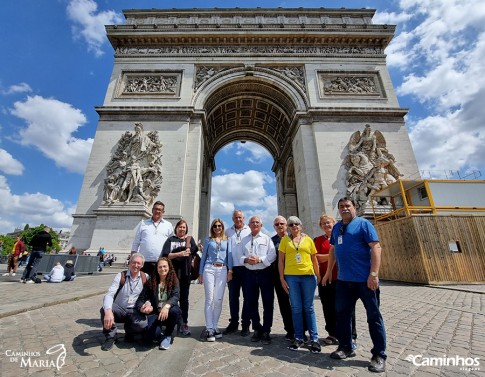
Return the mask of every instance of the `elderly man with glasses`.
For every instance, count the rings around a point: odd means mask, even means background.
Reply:
[[[263,344],[268,345],[271,343],[270,335],[273,320],[274,300],[274,291],[271,265],[276,258],[276,252],[271,238],[267,235],[261,232],[262,226],[262,219],[258,216],[252,216],[249,223],[251,233],[242,239],[241,243],[242,247],[242,253],[240,261],[246,268],[243,290],[250,309],[250,317],[253,325],[254,331],[251,341],[256,342],[261,340]],[[261,325],[258,309],[259,294],[261,293],[263,308],[263,322]]]

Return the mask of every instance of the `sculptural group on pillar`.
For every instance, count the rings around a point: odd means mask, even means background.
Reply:
[[[381,132],[377,130],[372,132],[370,125],[366,124],[363,132],[357,131],[353,133],[350,139],[348,148],[349,152],[345,160],[345,165],[347,169],[347,177],[346,181],[347,191],[347,196],[353,199],[362,213],[369,202],[371,196],[376,192],[383,189],[398,179],[402,175],[395,165],[395,157],[390,153],[386,147],[386,141]]]
[[[106,172],[107,176],[104,182],[104,196],[103,204],[108,205],[115,203],[126,203],[131,202],[142,203],[149,208],[160,191],[162,181],[161,168],[161,151],[162,145],[159,139],[158,132],[154,131],[149,132],[145,135],[142,123],[135,123],[134,129],[134,133],[126,131],[119,140],[115,151],[111,159],[106,166]]]

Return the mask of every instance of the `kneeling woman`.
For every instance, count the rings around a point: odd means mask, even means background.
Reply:
[[[173,342],[172,335],[181,313],[178,303],[179,299],[179,283],[172,264],[167,258],[163,257],[157,261],[157,270],[158,274],[150,279],[149,283],[147,284],[138,298],[136,304],[136,308],[142,313],[148,315],[148,324],[147,328],[148,336],[152,339],[160,342],[159,348],[163,350],[169,349],[172,342]],[[166,327],[163,332],[162,327]]]

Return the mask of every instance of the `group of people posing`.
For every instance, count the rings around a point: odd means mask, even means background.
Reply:
[[[163,219],[164,203],[154,203],[152,218],[142,221],[137,228],[128,270],[116,276],[104,300],[101,317],[106,338],[102,348],[109,351],[116,341],[116,322],[125,322],[125,341],[132,341],[134,333],[144,331],[148,339],[158,342],[160,350],[170,348],[176,327],[181,335],[189,335],[188,318],[191,262],[198,250],[202,249],[198,281],[205,286],[205,330],[202,337],[210,342],[229,334],[238,332],[241,324],[240,336],[249,336],[252,327],[251,341],[271,345],[271,330],[273,323],[274,298],[276,294],[290,350],[296,351],[307,346],[312,353],[320,353],[321,349],[314,306],[314,297],[317,286],[322,305],[328,336],[321,340],[326,344],[339,346],[330,356],[336,360],[356,356],[355,304],[359,298],[365,306],[370,335],[373,343],[372,356],[368,369],[373,372],[385,372],[386,340],[384,324],[379,308],[379,271],[381,250],[375,229],[369,221],[356,216],[355,204],[348,198],[341,198],[337,205],[342,220],[338,222],[331,216],[322,213],[319,224],[324,234],[313,239],[304,233],[302,223],[298,217],[275,217],[273,225],[277,235],[270,237],[262,232],[263,223],[259,216],[252,216],[246,225],[242,211],[233,211],[234,225],[225,230],[223,221],[217,218],[211,222],[210,235],[199,245],[189,236],[187,222],[180,220],[173,231],[170,222]],[[227,283],[229,296],[230,323],[221,331],[219,323]],[[258,309],[260,296],[263,310],[261,316]],[[244,297],[240,309],[240,294]]]

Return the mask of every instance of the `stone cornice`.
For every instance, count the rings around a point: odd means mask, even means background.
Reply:
[[[280,44],[304,46],[334,46],[338,45],[355,46],[375,46],[385,48],[394,35],[395,27],[390,25],[372,25],[371,20],[375,10],[333,9],[284,9],[254,8],[247,9],[146,10],[123,11],[128,22],[124,25],[106,25],[108,38],[114,48],[136,46],[150,46],[154,47],[179,45],[198,46],[209,46],[213,45],[232,46],[245,45],[260,46]]]

